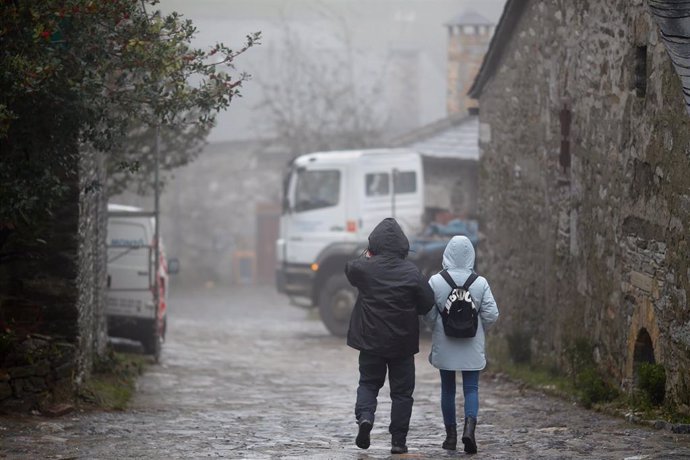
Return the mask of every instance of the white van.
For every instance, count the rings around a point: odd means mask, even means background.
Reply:
[[[108,270],[106,313],[109,336],[125,338],[141,342],[146,354],[152,354],[157,361],[160,354],[161,344],[165,336],[166,328],[169,268],[161,239],[159,270],[155,276],[155,219],[152,214],[135,207],[108,203],[107,246]],[[154,294],[156,275],[159,289],[158,304]]]

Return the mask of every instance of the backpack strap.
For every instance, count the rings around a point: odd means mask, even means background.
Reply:
[[[458,287],[448,272],[444,269],[439,273],[447,283],[450,285],[452,289],[457,289]],[[463,290],[467,291],[471,285],[479,276],[476,272],[472,272],[462,287]]]
[[[471,284],[477,279],[479,275],[476,273],[474,272],[473,271],[467,279],[463,286],[463,290],[468,291]]]
[[[445,269],[438,273],[443,277],[443,278],[451,287],[453,289],[457,289],[458,287],[452,278],[447,271]]]

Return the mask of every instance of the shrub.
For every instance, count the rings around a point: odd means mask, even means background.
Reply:
[[[577,338],[565,348],[565,354],[567,365],[567,372],[572,376],[574,384],[576,383],[578,373],[585,368],[593,368],[595,364],[593,357],[593,347],[586,338]]]
[[[597,367],[594,357],[594,348],[588,339],[580,337],[575,339],[565,350],[565,354],[569,373],[578,392],[584,406],[590,408],[592,404],[611,401],[618,397],[619,393],[618,389],[605,379],[602,376]]]
[[[637,385],[640,390],[642,390],[652,404],[658,406],[663,403],[665,396],[665,389],[666,379],[665,370],[663,366],[659,364],[647,363],[640,363],[638,370],[638,380]]]
[[[578,391],[580,395],[583,405],[588,408],[592,406],[592,404],[611,401],[618,397],[619,393],[617,389],[602,377],[594,367],[588,367],[578,372],[576,379]]]
[[[531,359],[531,348],[530,344],[531,340],[530,336],[524,332],[520,331],[514,331],[507,335],[506,338],[508,345],[509,354],[512,361],[517,364],[530,363]]]

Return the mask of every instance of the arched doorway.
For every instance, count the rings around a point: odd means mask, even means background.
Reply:
[[[639,366],[643,363],[649,363],[654,364],[655,362],[653,343],[651,337],[646,328],[641,328],[638,333],[636,338],[633,359],[633,375],[634,383],[638,383]]]

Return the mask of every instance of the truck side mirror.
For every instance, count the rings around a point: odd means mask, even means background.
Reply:
[[[167,269],[168,267],[168,274],[171,275],[178,274],[180,270],[180,264],[179,259],[175,258],[172,258],[168,260]]]

